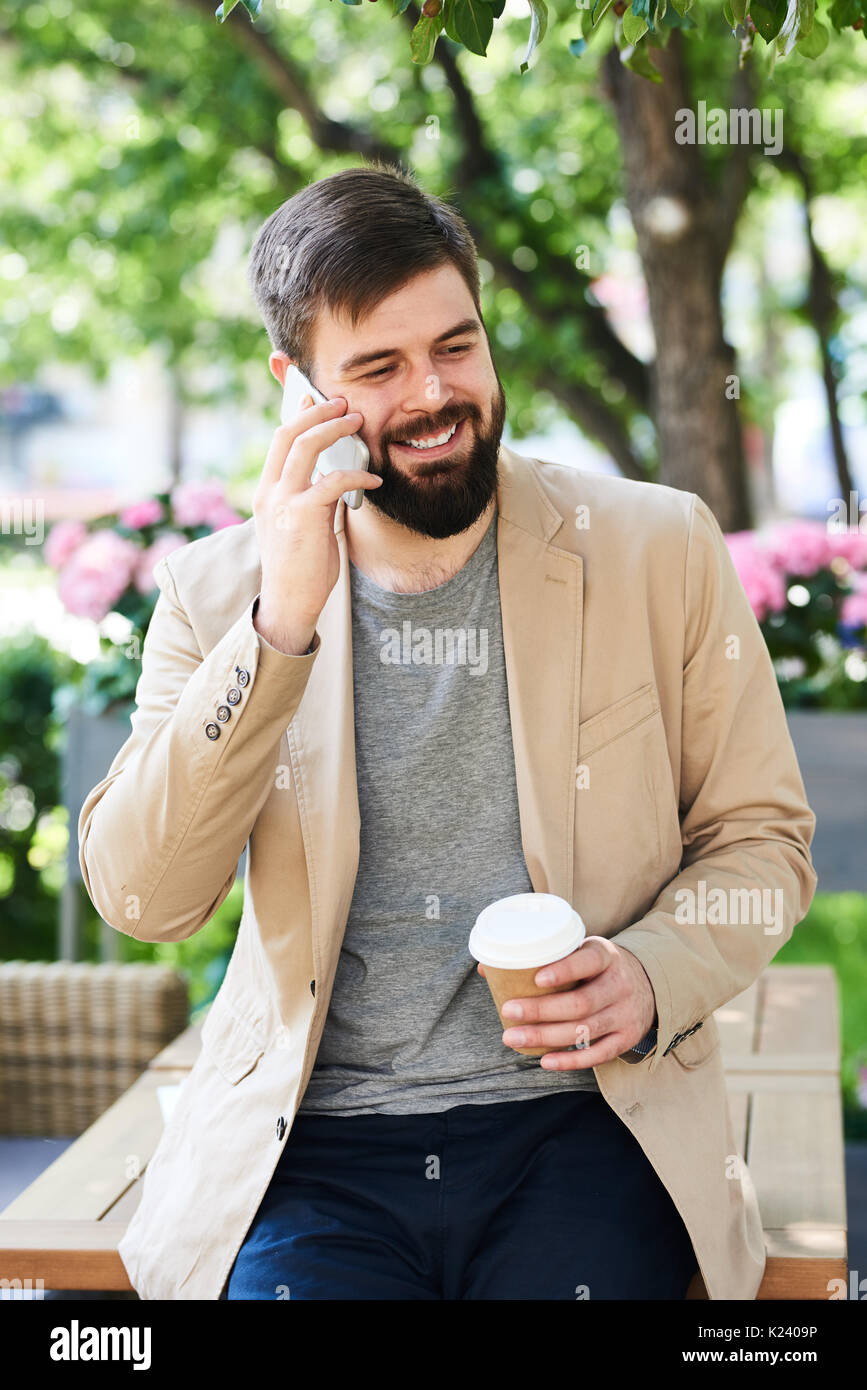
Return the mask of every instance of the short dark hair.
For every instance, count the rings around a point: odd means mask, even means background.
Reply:
[[[324,308],[347,314],[353,327],[381,301],[417,275],[451,261],[464,278],[481,321],[480,282],[476,248],[465,221],[450,204],[424,191],[409,172],[396,164],[374,161],[339,172],[308,185],[281,205],[260,228],[249,256],[248,279],[274,350],[285,352],[308,377],[312,370],[312,334],[317,315]]]

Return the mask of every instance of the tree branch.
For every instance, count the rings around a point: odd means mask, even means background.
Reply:
[[[810,207],[813,195],[812,179],[801,155],[790,147],[777,156],[779,167],[794,175],[802,190],[806,238],[810,262],[810,277],[806,304],[818,339],[835,466],[843,498],[847,500],[854,486],[839,413],[838,384],[830,344],[839,310],[831,271],[814,237]]]

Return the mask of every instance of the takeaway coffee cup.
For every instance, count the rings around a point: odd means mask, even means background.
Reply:
[[[519,1021],[502,1018],[502,1006],[509,999],[542,995],[574,988],[574,984],[540,987],[535,984],[534,976],[540,968],[568,955],[582,944],[586,934],[582,919],[566,900],[553,894],[525,893],[504,898],[489,905],[478,916],[469,938],[468,947],[471,955],[485,966],[485,976],[504,1028],[519,1025]],[[548,1047],[520,1047],[512,1050],[531,1056],[540,1056],[555,1049]]]

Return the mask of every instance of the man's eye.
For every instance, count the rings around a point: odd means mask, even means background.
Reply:
[[[461,344],[448,347],[445,350],[447,354],[463,353],[469,351],[473,345],[471,344]],[[392,365],[390,365],[367,374],[364,379],[369,380],[374,379],[378,379],[392,370]]]

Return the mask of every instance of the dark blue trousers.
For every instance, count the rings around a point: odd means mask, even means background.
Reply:
[[[697,1263],[687,1231],[669,1195],[634,1137],[597,1092],[576,1091],[488,1105],[460,1105],[435,1114],[335,1116],[300,1113],[295,1119],[273,1178],[235,1261],[221,1298],[271,1300],[628,1300],[683,1299]]]

